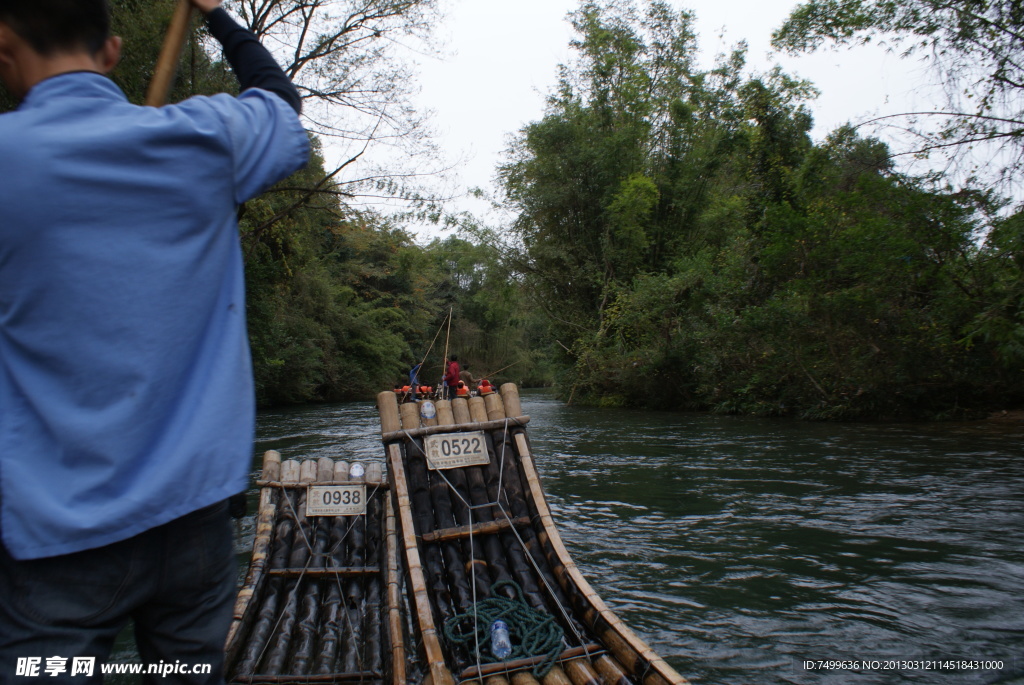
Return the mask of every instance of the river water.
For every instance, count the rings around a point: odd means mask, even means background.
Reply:
[[[1019,423],[896,425],[825,424],[702,415],[567,407],[545,393],[525,392],[522,399],[537,463],[559,529],[578,566],[605,601],[666,660],[694,683],[745,685],[796,683],[1024,683],[1024,427]],[[369,403],[352,403],[264,413],[259,416],[257,454],[273,447],[287,457],[343,456],[348,459],[384,460],[375,408]],[[830,669],[819,668],[819,662],[840,662]]]

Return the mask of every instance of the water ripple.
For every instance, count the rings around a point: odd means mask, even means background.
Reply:
[[[678,670],[695,683],[736,684],[1024,683],[1024,459],[1021,454],[1022,429],[968,424],[936,426],[807,424],[716,416],[569,408],[543,394],[523,393],[535,456],[559,530],[582,572],[610,606]],[[273,447],[287,456],[347,455],[351,459],[383,460],[374,408],[369,404],[345,404],[260,415],[257,453]],[[1007,663],[1003,672],[896,670],[805,671],[804,659],[868,660],[888,657],[908,659],[996,657]]]

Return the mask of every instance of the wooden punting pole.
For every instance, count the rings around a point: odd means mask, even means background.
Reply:
[[[423,568],[417,544],[409,499],[404,493],[409,492],[402,457],[401,445],[391,442],[386,444],[390,481],[401,530],[401,543],[404,549],[414,609],[417,614],[428,672],[427,677],[432,685],[454,685],[454,680],[445,663],[444,655],[434,621]],[[393,392],[386,391],[379,394],[377,399],[383,434],[401,429],[397,399]]]

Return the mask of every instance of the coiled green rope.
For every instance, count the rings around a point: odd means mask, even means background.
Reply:
[[[493,656],[490,647],[490,630],[494,621],[500,619],[507,623],[512,644],[512,653],[506,660],[547,656],[531,670],[537,678],[542,678],[550,671],[562,649],[564,632],[551,615],[534,609],[523,600],[521,587],[513,581],[501,581],[491,586],[491,597],[474,603],[467,612],[453,616],[444,622],[444,635],[454,644],[466,644],[471,653],[479,643],[478,660],[492,664],[501,660]],[[506,585],[515,589],[517,597],[513,599],[498,595],[497,591]]]

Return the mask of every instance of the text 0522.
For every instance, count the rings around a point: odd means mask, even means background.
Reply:
[[[482,431],[444,434],[427,436],[424,441],[428,467],[432,470],[442,470],[474,465],[486,465],[489,461],[484,435]]]

